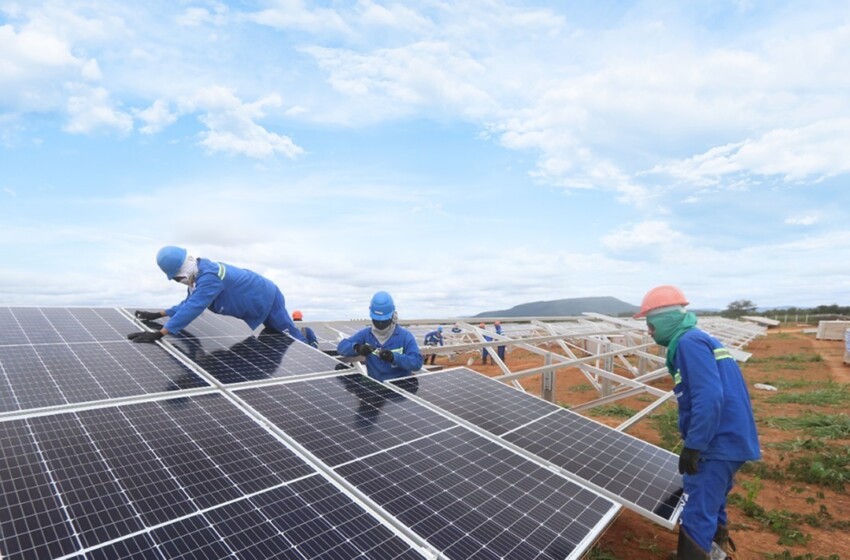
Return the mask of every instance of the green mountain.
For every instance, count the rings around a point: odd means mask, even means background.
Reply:
[[[476,318],[493,317],[542,317],[565,316],[576,316],[586,312],[595,312],[613,316],[624,314],[633,314],[638,311],[639,307],[625,302],[613,297],[597,297],[572,298],[557,300],[532,302],[518,305],[509,309],[504,310],[488,311],[475,315]]]

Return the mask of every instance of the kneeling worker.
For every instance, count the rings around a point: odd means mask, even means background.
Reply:
[[[305,343],[305,338],[294,324],[287,311],[283,294],[273,282],[258,274],[249,270],[189,255],[186,249],[168,245],[157,252],[157,263],[168,279],[188,286],[188,295],[182,302],[166,310],[158,311],[135,311],[135,317],[144,320],[154,320],[163,317],[170,317],[164,327],[157,331],[144,331],[132,333],[127,337],[135,342],[156,342],[167,334],[177,334],[207,309],[219,314],[235,317],[244,320],[252,330],[261,325],[272,331],[284,332]]]
[[[424,362],[414,336],[406,329],[397,325],[397,313],[392,297],[386,291],[379,291],[372,297],[369,308],[372,326],[360,330],[350,337],[339,342],[337,349],[338,355],[350,357],[360,355],[366,357],[366,368],[369,376],[379,381],[394,379],[411,375],[413,371],[420,370]]]

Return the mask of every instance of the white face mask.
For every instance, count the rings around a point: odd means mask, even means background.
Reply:
[[[176,280],[180,283],[192,288],[198,272],[197,259],[189,255],[187,256],[174,278]]]

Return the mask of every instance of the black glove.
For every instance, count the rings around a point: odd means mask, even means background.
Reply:
[[[151,311],[135,310],[135,317],[142,320],[153,320],[158,319],[162,317],[161,313],[157,311]]]
[[[357,354],[363,356],[367,356],[373,353],[375,349],[374,347],[367,343],[362,344],[355,344],[354,349]]]
[[[688,448],[684,448],[679,458],[678,468],[679,474],[684,474],[693,475],[697,473],[700,455],[700,451],[698,450]]]
[[[388,363],[392,363],[394,359],[394,354],[391,350],[387,349],[382,349],[379,354],[379,358],[383,361]]]
[[[140,343],[153,343],[161,339],[164,335],[159,331],[141,331],[139,332],[135,332],[128,335],[128,339],[132,340],[133,342]]]

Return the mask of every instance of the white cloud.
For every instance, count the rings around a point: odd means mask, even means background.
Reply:
[[[251,103],[245,103],[228,89],[218,86],[213,86],[200,91],[191,99],[182,102],[186,110],[199,110],[205,113],[198,118],[208,127],[207,131],[201,134],[201,144],[210,151],[244,155],[255,158],[265,158],[280,154],[293,160],[304,153],[304,149],[294,143],[289,137],[269,131],[254,121],[265,117],[265,107],[277,108],[283,105],[279,95],[271,95]]]
[[[144,134],[155,134],[176,121],[178,115],[170,111],[167,101],[161,100],[156,100],[150,107],[137,113],[136,117],[146,123],[145,125],[140,128],[140,132]]]
[[[133,128],[133,119],[131,115],[116,108],[107,90],[100,87],[94,88],[78,85],[70,85],[69,88],[72,92],[67,101],[67,108],[69,119],[64,128],[66,132],[77,134],[89,134],[101,130],[116,130],[122,133],[129,133]]]
[[[799,181],[803,179],[818,180],[839,174],[850,172],[850,160],[847,156],[847,147],[850,143],[850,118],[837,118],[828,120],[822,120],[803,127],[792,129],[775,129],[754,140],[750,140],[713,148],[704,153],[679,162],[655,167],[652,172],[668,174],[679,180],[696,185],[715,185],[728,176],[744,173],[765,176],[779,176],[786,181]]]
[[[784,223],[790,225],[808,226],[816,224],[820,221],[820,217],[816,215],[810,214],[803,214],[799,215],[789,216]]]
[[[687,242],[686,236],[672,229],[668,223],[660,221],[646,221],[637,224],[624,226],[607,235],[603,236],[601,240],[602,245],[608,249],[617,252],[621,252],[650,247],[666,247]]]
[[[336,10],[325,8],[308,8],[302,0],[272,0],[273,7],[245,16],[250,20],[260,24],[280,29],[293,29],[306,31],[314,33],[340,33],[345,35],[351,33],[348,26]]]

